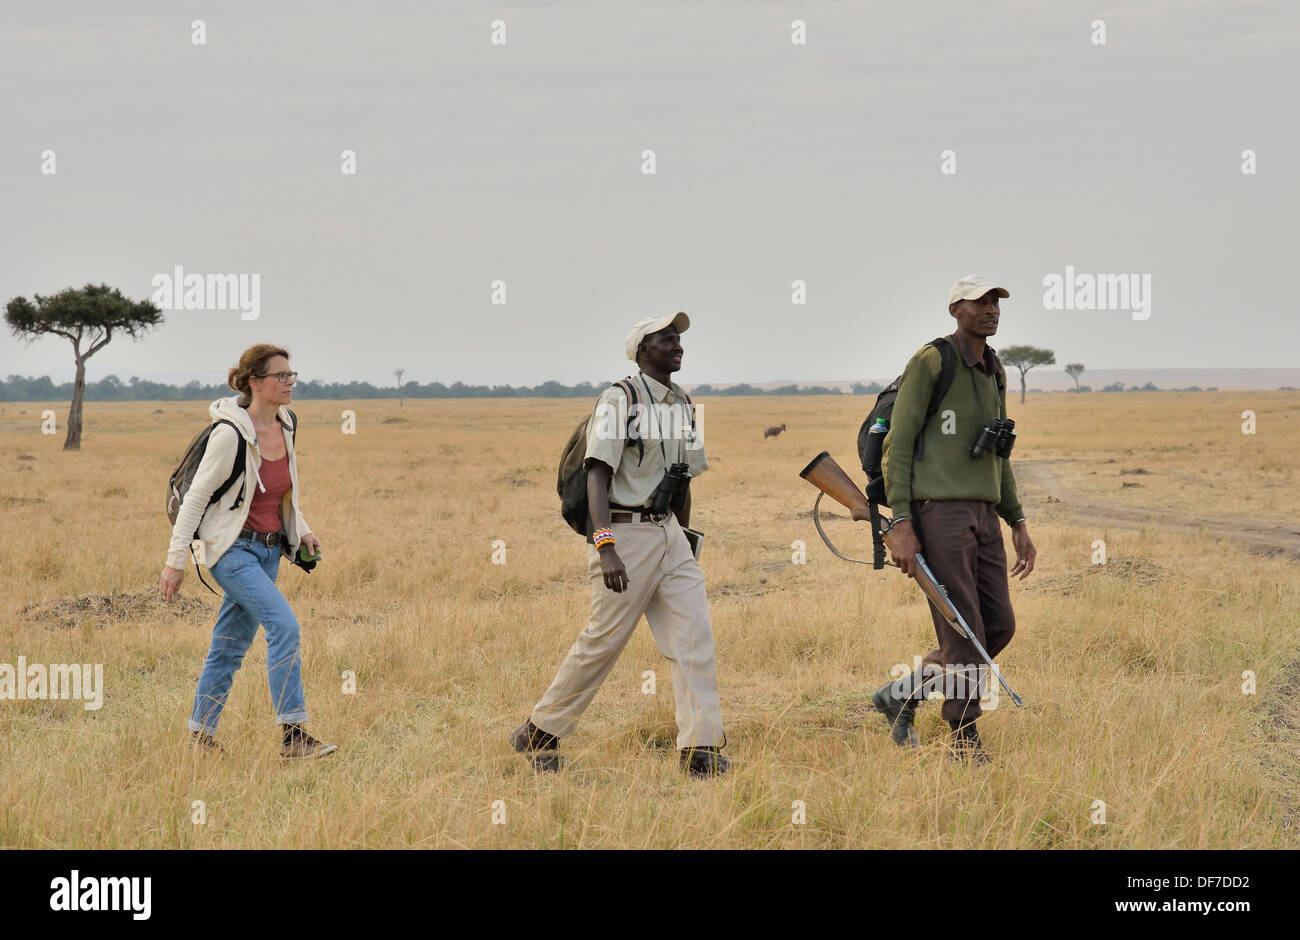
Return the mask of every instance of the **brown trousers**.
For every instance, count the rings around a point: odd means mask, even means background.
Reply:
[[[950,598],[995,663],[997,655],[1008,645],[1015,631],[1015,619],[1010,600],[1006,557],[999,519],[992,503],[964,500],[912,502],[912,520],[926,560],[937,581],[946,587]],[[930,609],[940,647],[923,658],[927,676],[943,672],[939,689],[945,696],[941,715],[948,721],[975,721],[981,714],[979,685],[996,682],[971,642],[935,610],[932,603]]]

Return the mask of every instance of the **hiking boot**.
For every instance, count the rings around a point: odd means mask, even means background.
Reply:
[[[680,769],[695,778],[706,778],[719,776],[726,773],[729,769],[730,763],[727,758],[721,755],[717,747],[713,746],[699,746],[691,748],[685,748],[680,751]]]
[[[948,759],[953,762],[962,763],[968,762],[976,766],[982,766],[990,763],[990,758],[983,748],[974,721],[963,723],[950,719],[949,723],[952,730],[952,741]]]
[[[285,724],[283,744],[280,752],[282,757],[289,758],[316,758],[325,756],[334,752],[338,749],[338,745],[321,742],[310,735],[298,724]]]
[[[558,751],[559,738],[543,731],[535,726],[529,718],[511,735],[510,742],[515,751],[525,755],[536,770],[547,772],[557,772],[561,767],[562,759]]]
[[[206,752],[219,756],[224,755],[224,749],[212,736],[202,732],[196,731],[191,732],[192,743]]]
[[[923,696],[920,685],[923,678],[919,669],[910,676],[895,682],[887,683],[871,695],[872,705],[884,715],[889,724],[890,735],[896,744],[906,747],[920,747],[921,740],[914,726],[915,712]]]

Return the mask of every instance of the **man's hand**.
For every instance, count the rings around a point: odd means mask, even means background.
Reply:
[[[176,569],[168,565],[163,567],[160,579],[160,586],[165,602],[170,603],[179,592],[179,588],[186,574],[185,569]]]
[[[314,533],[308,533],[303,535],[300,541],[301,545],[307,548],[309,555],[313,556],[319,553],[321,548],[321,543]]]
[[[624,565],[615,550],[614,545],[606,544],[599,549],[601,567],[605,586],[616,593],[622,593],[627,587],[629,583]]]
[[[914,531],[910,520],[904,519],[894,523],[890,530],[891,554],[894,561],[905,575],[912,578],[916,577],[917,567],[915,558],[921,547]]]
[[[1028,533],[1026,522],[1021,521],[1014,524],[1012,528],[1013,544],[1017,556],[1015,565],[1009,574],[1013,577],[1019,572],[1022,582],[1035,569],[1036,551]]]

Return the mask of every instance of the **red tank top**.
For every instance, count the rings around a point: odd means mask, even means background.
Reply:
[[[288,453],[278,460],[262,460],[258,473],[265,491],[256,486],[245,526],[253,531],[264,533],[281,531],[280,505],[284,495],[292,488],[288,464]]]

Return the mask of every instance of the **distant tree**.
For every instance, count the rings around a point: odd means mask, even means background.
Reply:
[[[20,296],[7,303],[5,318],[13,334],[30,342],[46,334],[56,334],[66,338],[73,344],[76,370],[64,450],[79,450],[82,430],[82,409],[85,390],[85,361],[110,342],[115,330],[134,338],[163,321],[161,310],[150,301],[132,302],[113,287],[87,284],[81,289],[70,288],[52,296],[34,294],[35,304]]]
[[[703,396],[717,394],[716,390],[710,384],[704,384],[695,387],[691,392],[692,396]]]
[[[1076,390],[1081,393],[1089,393],[1093,391],[1092,387],[1087,385],[1083,385]]]
[[[399,368],[392,371],[395,377],[399,398],[399,408],[403,406],[402,393],[401,394],[402,376],[404,375],[405,369]]]
[[[1025,399],[1025,374],[1033,368],[1042,365],[1055,364],[1055,359],[1053,351],[1025,345],[1016,345],[1003,348],[998,354],[1001,361],[1009,364],[1018,369],[1020,373],[1021,395],[1021,404]]]
[[[1079,377],[1085,370],[1084,364],[1076,363],[1072,363],[1065,366],[1065,372],[1075,380],[1076,386],[1076,393],[1079,389]]]
[[[1115,382],[1103,387],[1100,391],[1103,392],[1115,392],[1124,390],[1124,382]]]
[[[852,387],[852,394],[877,394],[883,390],[883,386],[873,381],[867,384],[855,383]]]

